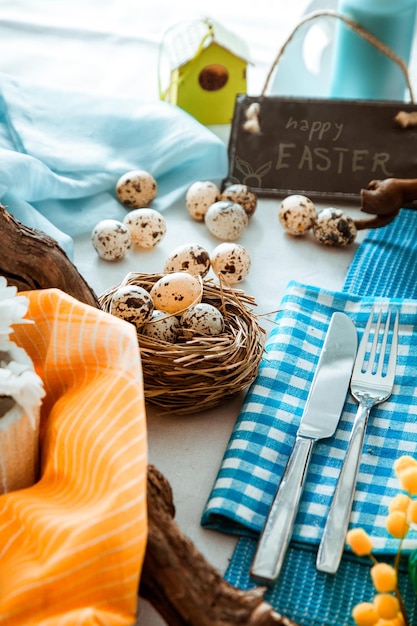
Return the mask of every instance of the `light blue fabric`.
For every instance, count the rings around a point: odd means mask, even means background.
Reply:
[[[12,214],[28,226],[49,231],[67,251],[71,250],[71,237],[91,231],[98,221],[105,218],[123,219],[127,210],[116,200],[115,187],[118,177],[130,170],[143,169],[151,173],[158,183],[158,195],[151,207],[163,212],[181,198],[190,184],[197,180],[206,179],[220,182],[227,172],[227,148],[221,140],[181,109],[163,102],[143,103],[120,97],[95,96],[89,93],[66,92],[16,79],[0,73],[0,200]]]
[[[215,484],[202,518],[202,524],[207,527],[245,535],[256,535],[262,528],[291,450],[332,313],[340,310],[348,314],[361,335],[374,302],[380,302],[385,309],[390,300],[329,291],[296,283],[290,283],[276,319],[277,324],[269,336],[257,378],[249,392],[232,434]],[[399,543],[386,532],[385,521],[388,501],[398,492],[398,484],[393,472],[393,461],[402,454],[417,455],[417,344],[417,300],[390,301],[400,312],[401,329],[398,365],[393,393],[389,400],[373,409],[367,431],[353,507],[351,525],[364,527],[373,537],[376,552],[395,553]],[[348,392],[338,428],[334,437],[320,441],[315,446],[294,530],[293,540],[315,545],[319,543],[334,489],[345,454],[357,404]],[[405,539],[404,550],[411,541]]]

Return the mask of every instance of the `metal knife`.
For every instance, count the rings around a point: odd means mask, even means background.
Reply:
[[[274,582],[279,575],[288,545],[290,541],[301,497],[314,444],[319,439],[331,437],[336,430],[344,404],[349,384],[357,349],[357,331],[351,319],[343,313],[337,312],[332,316],[296,436],[295,442],[260,538],[250,572],[251,576],[257,580],[268,583]]]

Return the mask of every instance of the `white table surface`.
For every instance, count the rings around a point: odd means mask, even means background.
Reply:
[[[305,10],[319,6],[333,6],[334,2],[310,2],[302,0],[259,0],[255,3],[243,0],[238,3],[221,0],[194,2],[190,0],[143,2],[136,0],[39,0],[34,4],[28,0],[0,1],[0,33],[2,44],[0,70],[44,83],[97,91],[104,95],[117,91],[142,101],[158,99],[157,63],[159,42],[168,27],[185,19],[207,15],[220,21],[247,39],[254,64],[249,69],[249,94],[260,93],[272,59]],[[235,399],[207,412],[181,417],[161,417],[151,408],[148,413],[149,461],[165,474],[173,488],[177,523],[213,565],[224,573],[236,539],[200,528],[200,517],[210,491],[243,399],[241,394]],[[246,247],[252,258],[252,270],[240,287],[257,299],[259,315],[265,315],[265,325],[278,307],[289,280],[295,280],[329,289],[341,289],[353,254],[365,233],[361,231],[355,244],[345,249],[332,249],[318,245],[312,237],[292,238],[283,231],[277,219],[279,199],[260,199],[257,210],[239,243]],[[120,282],[129,271],[160,272],[168,255],[180,243],[198,242],[211,252],[218,243],[208,232],[204,224],[192,221],[182,200],[166,212],[167,234],[161,243],[152,251],[133,251],[119,263],[109,263],[97,258],[88,234],[75,240],[75,264],[97,294]],[[138,626],[159,626],[164,623],[148,604],[141,600],[139,604]],[[218,127],[213,130],[227,140],[228,128]],[[349,207],[347,212],[354,217],[358,215],[358,208]],[[50,45],[55,35],[57,46]]]

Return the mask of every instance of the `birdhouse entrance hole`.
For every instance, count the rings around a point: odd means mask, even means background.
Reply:
[[[223,88],[227,84],[229,77],[229,73],[227,69],[222,65],[218,64],[212,64],[207,66],[202,69],[199,75],[199,83],[202,89],[206,91],[217,91]]]

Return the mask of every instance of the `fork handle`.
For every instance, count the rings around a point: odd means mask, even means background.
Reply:
[[[346,539],[346,534],[348,529],[362,451],[366,427],[370,411],[370,407],[365,403],[360,403],[354,422],[346,454],[333,497],[317,556],[316,565],[318,570],[332,574],[336,573],[340,563]]]

